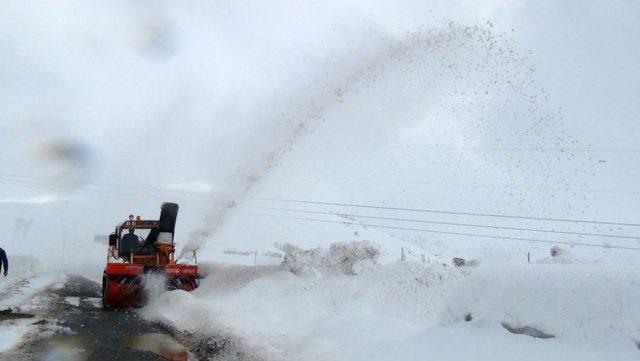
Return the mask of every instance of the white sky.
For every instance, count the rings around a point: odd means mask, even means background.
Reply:
[[[284,197],[462,210],[629,221],[635,221],[640,207],[638,134],[640,107],[640,4],[630,1],[604,2],[575,1],[473,2],[236,2],[88,3],[67,1],[62,4],[7,1],[0,4],[0,126],[0,221],[7,248],[25,253],[61,252],[61,238],[72,247],[90,247],[94,234],[107,234],[115,223],[132,212],[155,218],[161,201],[178,200],[182,206],[178,229],[181,239],[220,214],[220,200],[243,202],[243,195]],[[512,88],[495,84],[488,90],[497,97],[481,107],[483,86],[494,78],[469,71],[479,63],[472,51],[458,41],[456,35],[444,48],[413,50],[416,54],[389,59],[392,50],[432,32],[459,33],[445,30],[451,21],[458,27],[477,25],[525,60],[520,66],[506,53],[492,58],[499,81],[527,78],[526,95],[512,93]],[[266,246],[292,231],[232,213],[233,222],[224,231],[223,243]],[[556,160],[549,153],[468,151],[443,153],[428,147],[496,147],[637,150],[617,152],[576,152]],[[516,186],[520,191],[417,185],[415,181]],[[17,218],[34,219],[33,228],[20,240],[13,235]],[[160,192],[156,188],[212,192],[210,196]],[[541,114],[552,114],[529,134],[525,129]],[[353,178],[410,181],[403,183],[359,182]],[[564,188],[602,190],[606,192],[548,191]],[[535,96],[537,109],[527,109],[526,98]],[[461,65],[459,72],[447,73],[451,62]],[[334,241],[316,234],[315,243]],[[100,245],[91,251],[102,256]],[[335,96],[347,88],[343,99]]]

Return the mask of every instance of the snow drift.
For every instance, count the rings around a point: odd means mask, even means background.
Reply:
[[[508,359],[632,359],[638,355],[636,253],[595,248],[575,249],[550,259],[547,246],[449,235],[463,226],[433,225],[433,233],[366,227],[366,216],[389,217],[381,226],[398,226],[390,219],[408,216],[399,212],[350,214],[353,208],[317,206],[294,209],[265,199],[273,197],[493,213],[634,221],[640,208],[637,192],[637,102],[638,4],[618,1],[606,5],[527,2],[512,4],[410,2],[401,4],[373,3],[211,3],[189,6],[179,3],[90,3],[40,4],[3,2],[0,32],[8,34],[0,45],[3,69],[0,75],[0,138],[2,185],[0,222],[13,237],[10,252],[37,253],[55,267],[78,268],[98,279],[104,259],[104,245],[89,243],[128,214],[155,215],[160,201],[178,200],[182,211],[177,240],[199,250],[200,260],[215,261],[223,249],[269,250],[274,243],[291,242],[301,248],[288,253],[285,265],[252,267],[206,263],[208,276],[194,294],[158,292],[145,314],[202,336],[232,340],[228,358],[240,350],[249,358],[317,360]],[[635,230],[548,223],[547,229],[594,233],[620,232],[635,246]],[[502,323],[516,330],[537,329],[556,336],[545,340],[508,332]],[[477,268],[447,267],[452,257],[480,260]],[[501,226],[540,229],[541,223],[506,221]],[[479,220],[444,216],[429,221],[459,223]],[[494,230],[494,235],[524,237],[519,230]],[[60,170],[86,184],[64,183]],[[300,212],[316,212],[317,221],[303,221]],[[585,236],[590,243],[607,244],[600,236]],[[552,239],[571,241],[576,237],[565,234]],[[335,240],[360,242],[329,246]],[[33,226],[24,227],[21,218],[33,220]],[[254,206],[273,208],[256,214]],[[42,157],[42,148],[58,156]],[[534,265],[523,265],[530,252]],[[397,262],[401,254],[413,262]]]
[[[260,267],[208,265],[208,276],[203,280],[201,288],[191,294],[175,292],[161,294],[144,312],[147,316],[162,320],[178,328],[206,337],[225,335],[236,341],[228,346],[263,360],[290,360],[293,354],[297,360],[423,360],[425,355],[438,360],[468,359],[481,360],[511,360],[515,357],[524,360],[560,359],[567,360],[635,360],[640,352],[634,342],[640,335],[640,293],[635,286],[640,280],[637,267],[604,268],[592,265],[521,264],[483,265],[474,268],[454,267],[439,263],[395,262],[381,265],[371,256],[357,257],[357,272],[345,272],[344,264],[335,261],[348,254],[371,255],[371,245],[366,243],[339,243],[330,250],[299,250],[281,266]],[[502,324],[517,329],[533,329],[555,337],[544,339],[509,332]],[[225,359],[239,359],[231,352]]]
[[[43,312],[48,306],[47,294],[42,297],[38,296],[41,292],[53,287],[57,283],[64,282],[65,276],[56,273],[44,272],[42,265],[33,256],[19,255],[9,255],[10,261],[10,271],[8,277],[0,279],[0,312],[8,313],[7,319],[3,319],[4,315],[0,315],[0,354],[19,344],[25,336],[34,329],[33,319],[14,319],[10,317],[12,312],[23,313]]]
[[[381,252],[379,246],[369,241],[353,242],[333,243],[328,250],[317,248],[309,250],[303,250],[291,245],[286,245],[285,249],[286,251],[282,265],[291,272],[297,275],[302,275],[308,273],[317,274],[338,272],[347,275],[352,275],[356,274],[356,268],[363,262],[372,262],[376,260]]]

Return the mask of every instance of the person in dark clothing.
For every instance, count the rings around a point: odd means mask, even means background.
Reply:
[[[128,257],[129,254],[134,252],[138,246],[139,240],[138,236],[134,234],[135,229],[131,228],[128,234],[126,234],[122,237],[120,251],[120,257]]]
[[[5,251],[1,248],[0,249],[0,271],[3,267],[4,269],[3,275],[6,277],[8,273],[8,269],[9,265],[7,256]]]
[[[139,239],[137,235],[135,235],[135,231],[132,227],[130,230],[129,228],[129,233],[123,236],[122,240],[127,243],[136,244],[139,242]]]

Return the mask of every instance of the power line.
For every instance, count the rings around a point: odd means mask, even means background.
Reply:
[[[551,218],[528,216],[518,216],[512,215],[469,212],[408,208],[381,206],[357,204],[300,200],[280,198],[264,197],[252,197],[252,199],[281,202],[322,205],[376,209],[406,211],[428,213],[447,214],[471,216],[491,217],[513,219],[523,219],[575,223],[600,224],[605,225],[628,226],[640,226],[640,224],[604,221]],[[49,186],[33,182],[32,180],[52,183],[51,181],[41,178],[29,176],[23,176],[12,174],[0,173],[0,177],[9,178],[2,183],[26,186],[39,186],[48,189],[52,188],[57,190],[70,192],[82,191],[103,193],[121,195],[127,195],[126,193],[109,191],[110,190],[90,189],[74,190],[60,186]],[[201,196],[210,194],[191,191],[176,191],[147,187],[122,185],[122,187],[143,190],[148,190],[160,192],[197,194]],[[78,184],[84,184],[109,187],[114,185],[73,181],[60,181],[61,183]],[[26,178],[31,181],[16,179],[10,177]],[[141,194],[133,194],[138,196]]]
[[[578,148],[560,147],[554,148],[532,147],[467,147],[445,146],[414,146],[392,145],[388,145],[384,146],[366,146],[360,147],[366,149],[400,149],[419,150],[442,151],[485,151],[508,152],[534,152],[569,153],[573,152],[580,153],[640,153],[640,149],[636,148]],[[324,146],[319,147],[313,147],[316,148],[327,149],[330,147]]]
[[[124,185],[117,185],[77,181],[51,180],[43,178],[29,176],[9,175],[5,173],[0,173],[0,183],[13,185],[21,187],[43,189],[71,193],[88,194],[93,195],[93,193],[114,195],[122,197],[142,197],[148,199],[161,199],[164,194],[173,197],[188,195],[196,195],[199,197],[204,197],[206,201],[216,203],[222,203],[224,202],[207,199],[214,196],[215,194],[184,190],[173,190],[149,187]],[[79,188],[75,186],[85,186],[83,185],[106,187],[111,189]],[[149,192],[147,193],[136,192],[136,190]],[[125,188],[123,191],[117,188]]]
[[[148,202],[149,201],[165,201],[169,200],[178,201],[182,203],[191,203],[197,201],[219,204],[225,204],[224,202],[206,199],[184,198],[171,198],[160,195],[148,194],[111,192],[103,190],[83,189],[76,189],[52,186],[48,185],[32,184],[26,183],[10,182],[0,179],[0,184],[6,184],[23,188],[35,189],[39,189],[70,194],[77,194],[88,197],[106,198],[108,199],[120,201],[128,201],[135,200]]]
[[[93,196],[124,200],[136,199],[141,200],[165,200],[164,196],[157,194],[149,194],[125,192],[115,191],[102,189],[72,188],[51,184],[36,183],[27,181],[17,180],[8,180],[0,178],[0,183],[24,188],[39,189],[70,194],[80,194],[84,196]]]
[[[523,219],[575,223],[583,223],[624,226],[635,226],[640,227],[640,224],[590,220],[552,218],[529,216],[520,216],[500,214],[479,213],[475,212],[450,211],[427,209],[407,208],[382,206],[359,204],[313,201],[281,198],[269,197],[252,197],[252,199],[283,202],[289,203],[310,204],[333,206],[349,207],[403,211],[427,213],[446,214],[471,216],[490,217],[513,219]]]
[[[466,187],[501,189],[532,190],[541,191],[570,192],[599,193],[633,194],[635,195],[640,194],[640,191],[613,190],[601,189],[568,188],[529,187],[523,186],[499,185],[480,184],[470,183],[457,183],[435,182],[431,182],[407,180],[378,179],[366,178],[352,178],[344,177],[322,176],[310,177],[310,178],[330,180],[352,181],[359,182],[373,182],[399,184],[411,184],[428,185],[443,186]]]
[[[191,193],[201,195],[206,195],[210,194],[201,192],[184,190],[177,190],[157,188],[145,186],[132,185],[124,184],[113,184],[97,183],[82,181],[60,180],[54,180],[38,177],[33,176],[23,175],[4,173],[0,173],[0,177],[17,179],[24,178],[31,180],[52,183],[82,185],[106,187],[115,188],[120,188],[140,190],[153,191],[169,193]]]
[[[150,199],[153,195],[130,194],[118,192],[112,192],[105,190],[83,189],[76,189],[52,185],[40,184],[21,181],[13,180],[9,181],[0,179],[0,183],[25,188],[40,189],[65,193],[72,194],[79,194],[91,196],[97,196],[104,197],[104,196],[121,199],[129,199],[133,198],[142,199]]]
[[[269,217],[283,218],[316,222],[325,223],[368,227],[375,228],[401,230],[424,232],[439,234],[443,234],[475,237],[495,239],[510,240],[532,242],[550,244],[563,244],[567,245],[616,249],[640,251],[640,248],[636,247],[620,246],[612,246],[588,243],[561,241],[553,241],[530,238],[510,237],[468,233],[443,231],[419,228],[410,228],[359,223],[324,220],[312,218],[298,217],[283,216],[267,214],[251,213],[246,213],[250,215]]]
[[[241,207],[271,210],[276,210],[297,212],[302,213],[328,215],[332,215],[348,217],[395,221],[433,224],[457,226],[473,227],[505,230],[526,231],[532,232],[551,233],[584,236],[589,236],[613,238],[637,240],[640,240],[640,236],[633,236],[611,235],[596,233],[590,233],[550,230],[545,230],[530,228],[522,228],[477,224],[424,220],[375,216],[356,214],[351,214],[336,212],[329,212],[305,210],[299,209],[274,207],[252,206],[243,206]]]
[[[551,148],[531,147],[527,148],[509,147],[458,147],[420,146],[412,147],[414,146],[386,146],[381,148],[398,149],[417,149],[432,150],[455,151],[498,151],[521,152],[553,152],[568,153],[572,152],[601,153],[640,153],[640,149],[632,148]]]
[[[545,230],[530,228],[525,228],[511,227],[476,224],[453,222],[434,221],[426,220],[376,216],[357,214],[349,214],[337,212],[328,212],[305,210],[291,208],[271,207],[244,205],[239,207],[249,208],[289,211],[301,213],[346,216],[357,218],[361,218],[421,223],[484,228],[547,233],[552,233],[573,235],[628,239],[640,239],[638,237],[592,233],[576,232],[552,230]],[[0,180],[0,183],[10,184],[23,187],[52,190],[70,193],[79,193],[85,195],[106,195],[115,196],[119,199],[129,199],[133,198],[142,199],[151,199],[155,200],[160,199],[160,196],[147,194],[115,192],[114,191],[95,189],[73,189],[56,186],[14,180],[10,181],[6,181]]]
[[[306,178],[333,180],[351,181],[362,182],[373,182],[399,184],[413,184],[443,186],[468,187],[503,189],[533,190],[540,191],[575,192],[598,193],[631,194],[638,195],[640,191],[613,190],[603,189],[567,188],[532,187],[505,185],[498,185],[467,183],[430,182],[407,180],[380,179],[339,177],[329,176],[311,176]],[[81,181],[61,180],[54,180],[38,177],[6,173],[0,173],[0,177],[13,178],[23,178],[53,183],[107,187],[151,191],[167,193],[187,193],[199,195],[208,195],[211,193],[195,191],[170,189],[126,184],[110,184]]]
[[[254,215],[302,220],[319,222],[349,225],[358,225],[366,227],[401,230],[426,232],[433,233],[497,239],[525,241],[542,243],[559,244],[633,250],[640,250],[640,248],[621,246],[609,246],[586,243],[559,241],[553,241],[530,238],[510,237],[481,234],[435,230],[431,229],[400,227],[361,223],[323,220],[309,218],[274,215],[254,214]],[[368,208],[406,210],[414,211],[470,215],[484,215],[486,214],[458,212],[406,209],[395,207],[388,207],[322,202],[295,200],[272,199],[272,200],[327,205],[348,206]],[[57,188],[61,191],[76,192],[71,189],[26,182],[12,181],[0,181],[4,183],[14,184],[20,186],[50,189]],[[532,217],[525,217],[501,215],[485,215],[513,218],[552,220],[571,222],[602,223],[607,224],[630,225],[636,225],[632,224],[592,221],[566,220]],[[355,217],[404,221],[412,221],[428,223],[430,221],[418,220],[411,220],[399,218],[370,216],[362,215],[350,215]],[[91,192],[100,192],[114,195],[125,196],[131,196],[131,194],[125,194],[117,192],[110,192],[102,190],[85,190]],[[459,223],[447,222],[445,224],[455,225],[484,226],[486,225],[475,225]],[[487,228],[508,229],[512,229],[509,227],[487,226]],[[322,213],[313,211],[297,210],[311,213],[322,214]],[[588,234],[584,233],[584,235],[608,236],[597,234]],[[333,215],[341,215],[336,213],[322,212]],[[575,234],[566,232],[558,231],[557,233]],[[521,230],[542,231],[531,229],[519,229]],[[624,236],[616,236],[619,238],[628,238]],[[139,194],[133,196],[145,196]],[[444,225],[445,222],[438,222]]]

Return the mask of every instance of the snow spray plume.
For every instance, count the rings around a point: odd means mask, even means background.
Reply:
[[[142,283],[144,290],[144,296],[147,304],[155,304],[159,298],[166,290],[167,279],[164,274],[158,273],[147,273],[142,276]]]
[[[294,148],[301,138],[325,121],[324,117],[328,109],[336,104],[383,79],[388,73],[401,71],[398,81],[413,82],[426,90],[437,89],[453,83],[455,92],[472,95],[479,112],[490,107],[501,113],[521,112],[513,116],[519,120],[509,128],[493,119],[479,119],[475,125],[479,133],[483,133],[482,128],[491,128],[491,133],[483,132],[490,142],[500,147],[503,138],[535,148],[541,148],[547,144],[567,143],[562,121],[540,104],[548,97],[543,89],[535,85],[533,78],[534,68],[505,34],[494,35],[490,24],[468,26],[450,23],[447,27],[423,30],[408,34],[402,39],[394,41],[383,41],[376,52],[356,70],[330,84],[311,84],[306,86],[295,102],[286,102],[287,110],[274,117],[274,122],[265,122],[262,129],[255,133],[261,135],[274,133],[273,123],[284,125],[278,128],[278,142],[254,164],[247,164],[236,172],[227,182],[238,186],[226,192],[226,200],[221,202],[212,212],[203,227],[193,232],[191,240],[183,249],[183,253],[196,250],[207,242],[224,223],[231,211],[249,195],[257,183],[261,181],[287,152]],[[548,168],[551,155],[546,154],[536,161],[542,169]],[[557,134],[549,128],[551,124],[560,126],[561,132]]]

